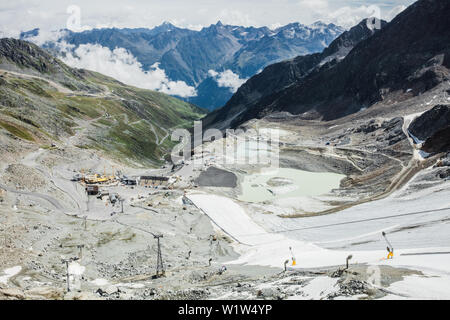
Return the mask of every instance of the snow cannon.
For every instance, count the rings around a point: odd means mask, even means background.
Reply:
[[[290,252],[292,256],[292,266],[295,266],[296,264],[296,258],[295,258],[291,247],[289,247]]]
[[[394,255],[394,249],[390,242],[389,241],[386,236],[386,233],[384,232],[382,232],[383,237],[384,237],[386,242],[387,242],[388,245],[386,249],[387,249],[388,253],[387,259],[393,259]]]
[[[284,269],[285,273],[287,270],[287,265],[289,262],[289,260],[285,260],[284,265]]]
[[[350,268],[349,267],[349,262],[353,257],[354,256],[350,255],[346,258],[346,269]]]

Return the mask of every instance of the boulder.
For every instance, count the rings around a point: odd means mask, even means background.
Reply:
[[[40,298],[52,300],[62,299],[64,295],[64,291],[60,288],[48,287],[35,287],[37,288],[33,288],[26,291],[27,298]]]
[[[415,119],[412,122],[408,128],[409,132],[420,140],[424,141],[433,136],[437,132],[445,128],[450,126],[450,105],[436,105],[431,109]]]
[[[418,139],[423,142],[421,149],[430,154],[450,151],[450,105],[437,105],[430,110],[424,113],[412,122],[408,129],[410,133],[416,140]]]

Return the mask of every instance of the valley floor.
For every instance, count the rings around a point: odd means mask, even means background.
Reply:
[[[297,120],[266,119],[247,123],[247,129],[256,128],[264,138],[269,129],[278,129],[279,167],[314,172],[328,172],[345,176],[339,185],[320,195],[290,196],[295,189],[288,177],[273,177],[267,182],[259,181],[255,188],[266,188],[275,196],[252,202],[241,201],[242,185],[246,177],[260,173],[265,168],[257,163],[224,162],[221,147],[234,144],[233,136],[207,143],[196,154],[203,158],[186,161],[175,173],[168,169],[135,169],[115,163],[96,151],[75,147],[77,137],[67,138],[58,147],[42,149],[26,143],[12,155],[4,154],[0,167],[0,298],[11,299],[301,299],[450,299],[450,180],[439,177],[438,157],[422,158],[406,130],[413,116],[428,108],[423,104],[411,116],[399,117],[395,114],[382,114],[353,120],[350,128],[344,123],[299,125]],[[107,201],[87,196],[81,183],[69,181],[75,173],[90,171],[103,173],[114,169],[128,176],[158,175],[171,177],[172,188],[149,188],[116,184],[102,187],[110,193],[116,192],[125,200],[123,214],[119,204],[113,205]],[[163,234],[161,241],[166,277],[155,278],[157,245],[154,234]],[[385,233],[395,249],[393,259],[387,259],[386,243],[381,232]],[[372,132],[364,132],[368,118],[376,121],[379,128]],[[67,292],[65,259],[79,258],[68,263],[71,291]],[[216,167],[213,178],[206,173]],[[350,254],[349,269],[345,268],[346,259]],[[262,146],[255,146],[249,152],[257,152]],[[243,136],[254,139],[248,131]]]

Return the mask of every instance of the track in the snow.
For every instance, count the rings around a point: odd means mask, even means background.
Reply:
[[[306,230],[324,228],[328,227],[344,225],[353,224],[371,221],[382,220],[393,218],[422,214],[450,210],[450,206],[446,208],[436,209],[430,210],[420,211],[388,216],[373,218],[366,219],[356,220],[345,222],[329,224],[316,226],[307,227],[291,229],[276,231],[266,232],[269,233],[275,234]],[[249,234],[244,236],[251,236],[262,235],[262,233],[258,234]]]
[[[450,252],[422,252],[420,253],[404,253],[399,255],[404,256],[408,256],[425,255],[439,255],[450,254]]]

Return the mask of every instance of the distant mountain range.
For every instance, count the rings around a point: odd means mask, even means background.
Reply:
[[[133,29],[97,29],[81,32],[74,32],[67,30],[55,41],[45,42],[42,47],[52,50],[57,50],[56,43],[64,41],[77,47],[83,44],[98,44],[111,50],[118,48],[126,48],[142,65],[146,71],[157,62],[171,81],[183,81],[197,90],[197,96],[186,98],[189,102],[211,110],[224,105],[234,93],[235,89],[247,79],[259,72],[265,67],[273,63],[298,56],[321,51],[346,30],[337,25],[318,22],[308,26],[295,22],[273,30],[266,27],[248,27],[225,25],[220,22],[197,31],[177,27],[169,23],[165,23],[152,29],[141,28]],[[39,33],[39,29],[21,33],[21,39],[32,41]],[[230,78],[223,77],[225,70]]]

